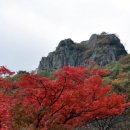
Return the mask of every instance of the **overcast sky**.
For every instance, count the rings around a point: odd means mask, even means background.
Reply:
[[[60,40],[66,39],[67,38],[71,38],[73,41],[78,42],[89,39],[90,35],[94,33],[100,34],[103,30],[109,33],[114,33],[118,35],[128,51],[130,54],[130,0],[0,0],[0,65],[5,65],[10,69],[14,71],[23,70],[33,70],[37,68],[42,56],[46,56],[50,51],[54,51]]]

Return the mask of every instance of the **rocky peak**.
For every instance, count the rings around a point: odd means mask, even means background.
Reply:
[[[60,42],[58,46],[57,45],[56,51],[62,51],[65,50],[63,51],[72,50],[75,48],[75,43],[70,39],[66,39],[61,41]]]
[[[120,44],[120,39],[114,34],[108,34],[104,32],[100,34],[101,35],[95,34],[91,35],[90,39],[87,41],[90,46],[95,45],[96,46],[101,44],[101,45],[105,44],[106,46],[106,44],[113,45]]]
[[[103,66],[113,61],[118,60],[120,56],[124,55],[128,54],[127,53],[122,43],[120,43],[120,39],[114,34],[108,34],[104,32],[100,34],[95,34],[91,35],[90,39],[77,44],[70,39],[61,40],[55,51],[50,53],[49,54],[47,57],[43,57],[40,62],[38,69],[47,72],[54,71],[61,68],[66,65],[73,66],[85,65],[88,61],[92,60],[96,62],[98,65]]]
[[[110,34],[108,35],[98,35],[98,43],[101,44],[110,44],[108,45],[120,44],[120,39],[114,34]]]
[[[59,47],[63,47],[68,46],[68,47],[73,46],[76,44],[69,38],[70,39],[66,39],[61,41],[60,42],[57,48]]]

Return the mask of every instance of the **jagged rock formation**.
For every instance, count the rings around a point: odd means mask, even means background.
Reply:
[[[38,70],[42,70],[46,72],[51,72],[61,68],[64,66],[75,66],[84,65],[89,61],[95,61],[98,65],[103,66],[113,61],[118,60],[120,56],[124,55],[128,54],[127,53],[124,47],[120,41],[120,40],[115,34],[111,34],[101,33],[100,35],[94,34],[90,37],[90,39],[86,41],[82,41],[81,43],[76,43],[74,42],[70,39],[66,39],[61,41],[55,51],[50,53],[49,54],[47,57],[42,57],[42,58],[39,65]]]

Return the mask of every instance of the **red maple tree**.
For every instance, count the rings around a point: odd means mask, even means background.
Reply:
[[[10,123],[11,115],[10,110],[13,102],[11,102],[13,98],[11,95],[11,93],[13,89],[13,83],[10,82],[6,79],[15,73],[13,72],[12,72],[3,66],[1,66],[0,69],[0,130],[6,130],[10,129]]]
[[[9,106],[13,109],[14,104],[19,104],[22,109],[26,114],[29,118],[30,116],[33,120],[31,125],[31,129],[39,129],[46,130],[50,129],[53,125],[61,125],[69,129],[74,129],[74,128],[86,125],[92,121],[96,119],[104,119],[109,118],[113,116],[121,115],[126,108],[127,104],[125,100],[125,96],[116,94],[112,92],[112,86],[103,86],[102,76],[106,76],[111,72],[107,71],[103,71],[102,69],[88,69],[84,67],[64,67],[64,69],[56,73],[56,79],[52,80],[48,78],[44,78],[37,75],[27,74],[23,75],[20,80],[15,83],[15,86],[17,86],[17,90],[14,95],[12,101],[13,99],[13,106],[10,105],[10,97],[6,96],[8,100],[3,102],[0,106],[4,103],[5,104],[5,109],[8,110]],[[13,119],[13,116],[11,117],[5,120]],[[2,112],[2,107],[0,107],[0,112]],[[1,86],[4,88],[5,84]],[[1,97],[0,100],[4,100]],[[2,118],[0,118],[0,121],[2,121]]]
[[[125,97],[116,93],[112,93],[112,86],[103,86],[103,84],[101,76],[105,76],[111,72],[107,71],[104,71],[100,69],[87,69],[84,67],[76,67],[78,68],[70,67],[64,67],[64,69],[56,73],[56,80],[51,80],[47,78],[43,78],[36,75],[31,75],[25,74],[20,80],[18,84],[19,88],[16,94],[18,101],[29,116],[31,116],[34,120],[34,124],[33,124],[35,128],[43,128],[48,129],[52,125],[56,124],[57,125],[61,124],[65,126],[74,128],[76,127],[85,125],[95,119],[99,119],[108,118],[112,116],[119,115],[125,110],[125,103],[126,105]]]

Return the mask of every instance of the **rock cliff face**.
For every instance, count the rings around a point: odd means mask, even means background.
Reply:
[[[51,72],[61,68],[64,66],[75,66],[84,65],[90,61],[95,61],[98,65],[103,66],[113,61],[118,60],[120,56],[124,55],[128,54],[127,53],[124,47],[120,42],[120,40],[116,35],[112,34],[101,33],[100,35],[94,34],[90,37],[90,39],[86,41],[82,41],[81,43],[76,43],[74,42],[70,39],[66,39],[61,41],[55,51],[50,53],[49,54],[47,57],[42,57],[42,58],[39,65],[38,70],[42,70],[46,72]]]

